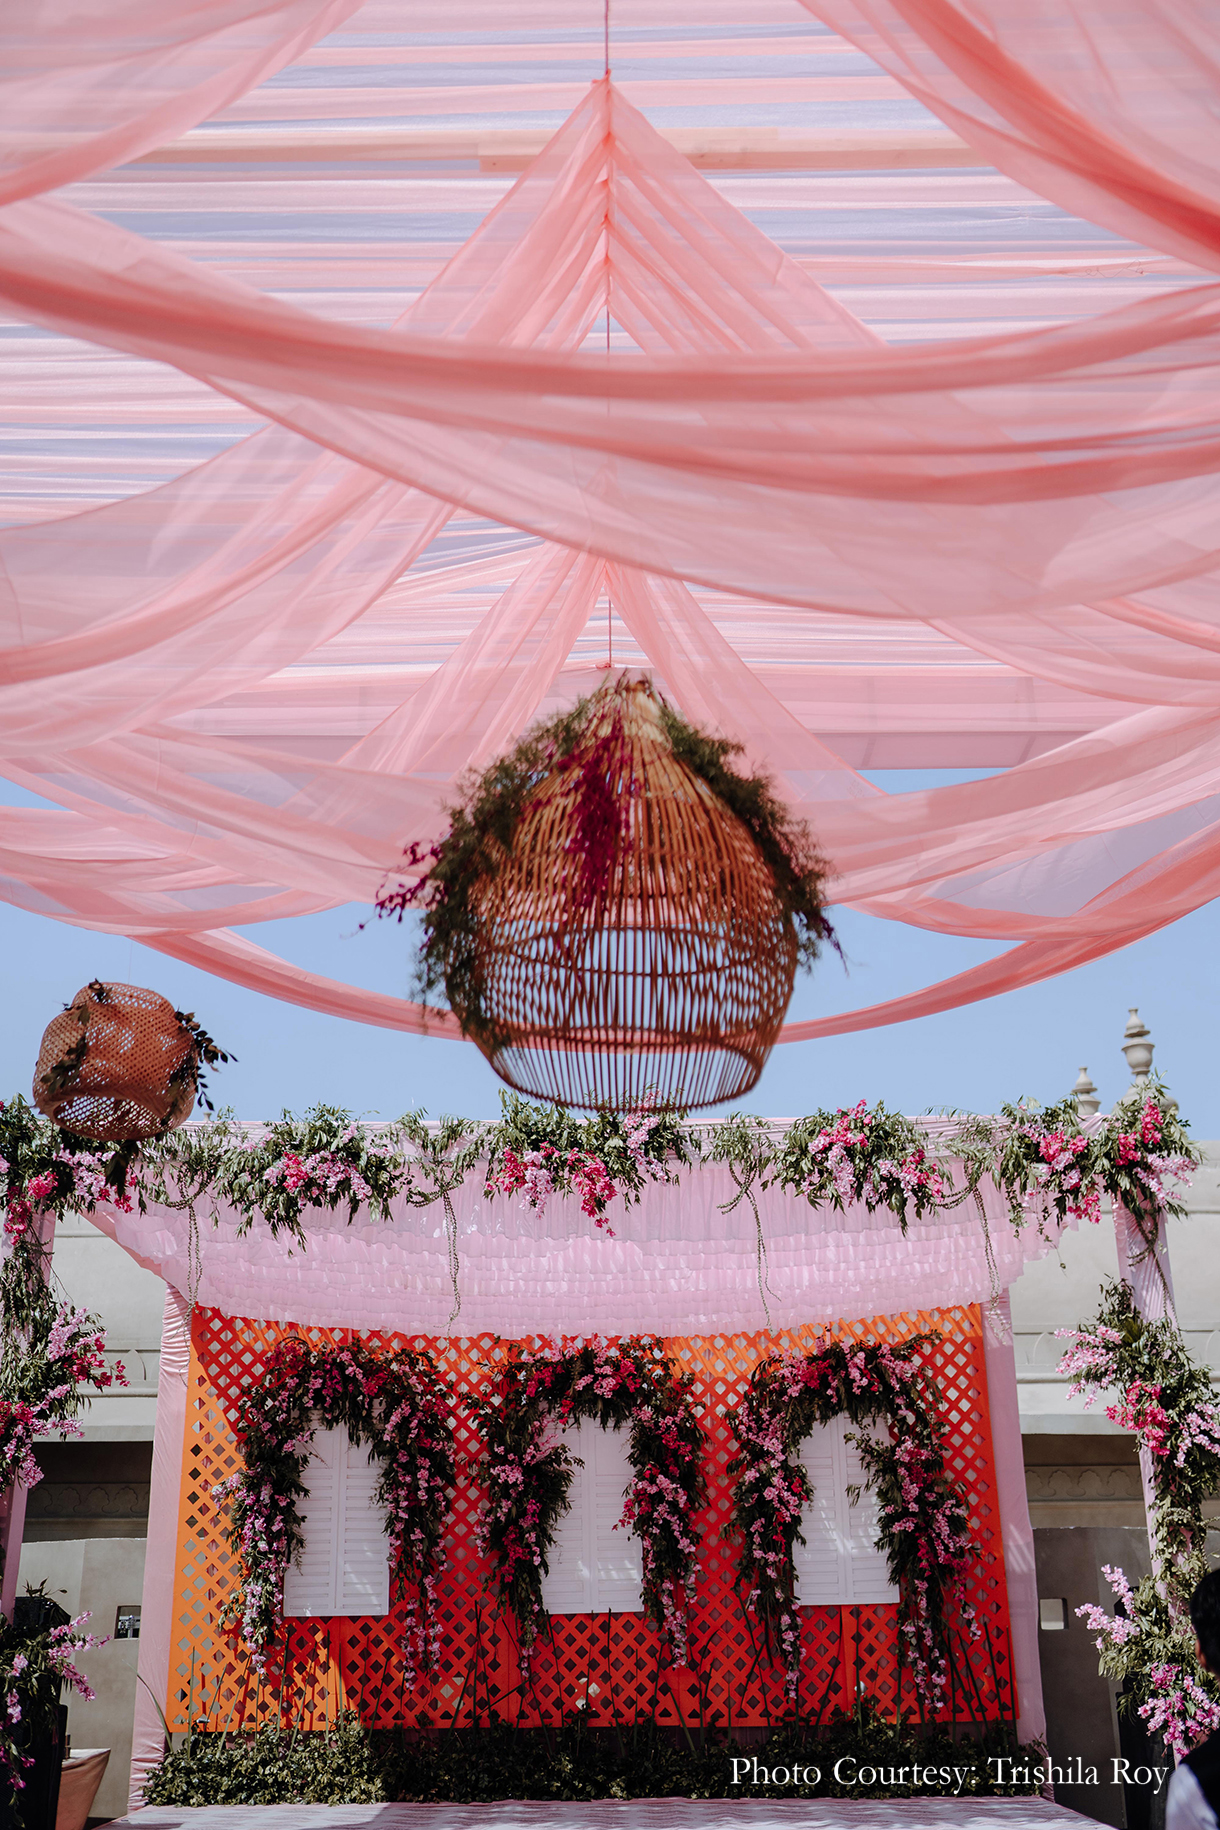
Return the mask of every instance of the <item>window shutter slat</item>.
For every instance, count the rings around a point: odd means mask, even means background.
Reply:
[[[381,1617],[389,1613],[389,1546],[383,1509],[374,1502],[381,1466],[368,1449],[355,1447],[348,1442],[345,1446],[345,1480],[343,1486],[342,1543],[336,1612],[346,1616],[369,1615]]]
[[[801,1446],[799,1458],[813,1486],[814,1498],[803,1510],[801,1527],[806,1543],[793,1545],[797,1603],[804,1605],[841,1605],[847,1598],[844,1571],[844,1547],[840,1522],[840,1465],[841,1435],[834,1422],[816,1427]]]
[[[294,1618],[332,1614],[335,1610],[335,1599],[341,1483],[340,1429],[316,1430],[304,1477],[309,1490],[306,1498],[298,1505],[304,1540],[299,1566],[291,1565],[286,1573],[284,1587],[284,1615]]]
[[[594,1446],[594,1518],[596,1557],[596,1577],[594,1597],[596,1611],[642,1612],[642,1550],[636,1534],[616,1527],[623,1510],[625,1494],[633,1473],[628,1457],[628,1431],[593,1428],[597,1431]]]
[[[844,1451],[847,1485],[860,1484],[862,1490],[858,1504],[847,1508],[848,1539],[850,1548],[849,1571],[850,1600],[862,1604],[897,1602],[900,1598],[898,1589],[890,1580],[886,1554],[876,1548],[876,1540],[879,1508],[876,1495],[864,1485],[864,1469],[857,1445],[844,1440]],[[862,1427],[859,1432],[880,1439],[885,1434],[878,1425]]]
[[[556,1614],[572,1614],[591,1611],[592,1563],[589,1541],[589,1525],[586,1491],[589,1446],[578,1430],[568,1430],[564,1438],[575,1459],[586,1463],[575,1467],[569,1491],[569,1508],[556,1522],[552,1545],[548,1553],[548,1572],[542,1577],[542,1601],[548,1612]]]
[[[576,1468],[570,1490],[570,1509],[557,1524],[554,1544],[548,1558],[550,1573],[543,1578],[543,1602],[551,1613],[641,1612],[641,1550],[634,1534],[614,1529],[622,1512],[625,1489],[631,1477],[625,1433],[602,1429],[596,1422],[586,1419],[565,1434],[571,1452],[585,1464]]]

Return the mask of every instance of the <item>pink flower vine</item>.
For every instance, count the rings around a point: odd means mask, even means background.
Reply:
[[[688,1619],[695,1592],[698,1544],[692,1518],[704,1499],[701,1431],[690,1395],[690,1378],[674,1372],[651,1339],[633,1339],[616,1345],[595,1337],[574,1347],[544,1347],[535,1353],[513,1350],[493,1391],[476,1405],[485,1446],[488,1495],[479,1523],[480,1548],[492,1558],[498,1587],[518,1617],[524,1666],[545,1616],[540,1578],[557,1519],[566,1508],[573,1463],[561,1439],[565,1425],[585,1415],[630,1429],[633,1473],[617,1528],[634,1531],[641,1544],[644,1608],[663,1630],[675,1665],[688,1661]]]
[[[230,1507],[229,1541],[243,1564],[243,1584],[232,1608],[259,1672],[265,1671],[268,1653],[282,1626],[283,1576],[303,1545],[296,1502],[308,1489],[308,1469],[316,1418],[345,1423],[354,1440],[369,1441],[383,1466],[376,1497],[384,1509],[395,1593],[407,1602],[407,1627],[403,1644],[405,1683],[411,1688],[422,1671],[436,1668],[441,1632],[435,1585],[444,1566],[443,1536],[454,1472],[450,1399],[429,1356],[406,1348],[379,1356],[358,1340],[331,1348],[312,1348],[299,1335],[283,1337],[269,1357],[262,1380],[247,1393],[239,1423],[246,1466],[213,1489],[214,1498]]]
[[[803,1651],[795,1593],[793,1543],[812,1492],[804,1468],[792,1458],[793,1448],[817,1424],[845,1412],[858,1424],[879,1416],[890,1422],[893,1441],[883,1443],[864,1433],[853,1438],[879,1502],[878,1546],[886,1549],[900,1583],[904,1616],[902,1627],[914,1676],[925,1705],[935,1710],[944,1700],[947,1672],[943,1650],[948,1602],[953,1601],[960,1626],[971,1639],[979,1635],[973,1611],[964,1599],[964,1580],[977,1551],[970,1535],[966,1504],[947,1472],[940,1440],[935,1390],[923,1361],[923,1350],[939,1337],[922,1335],[901,1344],[828,1341],[811,1353],[788,1352],[759,1363],[743,1403],[729,1417],[740,1448],[728,1471],[737,1477],[732,1524],[744,1541],[738,1565],[749,1599],[775,1637],[790,1697],[796,1697]]]

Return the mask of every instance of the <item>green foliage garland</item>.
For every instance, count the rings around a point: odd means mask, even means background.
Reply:
[[[629,1430],[628,1457],[634,1474],[620,1523],[636,1532],[642,1545],[644,1611],[665,1633],[675,1663],[686,1663],[686,1619],[693,1592],[697,1548],[692,1519],[704,1500],[703,1434],[691,1395],[692,1377],[675,1371],[659,1340],[641,1336],[612,1345],[595,1338],[571,1349],[546,1346],[532,1353],[512,1343],[498,1378],[474,1406],[483,1444],[488,1497],[480,1526],[481,1547],[492,1557],[498,1593],[518,1623],[522,1653],[526,1658],[545,1616],[540,1587],[557,1521],[566,1510],[575,1461],[556,1431],[583,1418]]]

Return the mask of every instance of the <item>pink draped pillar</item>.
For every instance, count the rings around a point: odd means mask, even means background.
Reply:
[[[161,1757],[165,1743],[161,1714],[167,1695],[173,1627],[176,1545],[185,1430],[191,1308],[176,1289],[167,1285],[161,1343],[145,1570],[142,1597],[137,1691],[133,1727],[130,1806],[140,1806],[146,1779]]]
[[[1156,1233],[1151,1245],[1128,1209],[1119,1202],[1114,1202],[1114,1218],[1120,1275],[1132,1287],[1138,1312],[1143,1319],[1153,1321],[1167,1318],[1176,1324],[1177,1316],[1163,1214],[1158,1211]],[[1155,1491],[1152,1453],[1141,1444],[1140,1453],[1141,1477],[1153,1569],[1158,1566],[1153,1533]]]
[[[3,1557],[3,1577],[0,1592],[0,1611],[6,1619],[11,1619],[16,1594],[27,1501],[27,1489],[19,1483],[13,1483],[0,1500],[0,1553]]]
[[[1040,1667],[1038,1599],[1033,1537],[1028,1508],[1020,1424],[1010,1301],[1007,1290],[983,1309],[985,1358],[997,1493],[1005,1564],[1018,1710],[1017,1735],[1022,1744],[1044,1739],[1046,1726]]]

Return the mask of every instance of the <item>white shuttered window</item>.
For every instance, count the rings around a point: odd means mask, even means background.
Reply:
[[[794,1545],[797,1601],[803,1605],[896,1602],[900,1594],[889,1578],[886,1557],[876,1546],[878,1501],[863,1483],[863,1470],[858,1449],[845,1438],[857,1427],[841,1416],[815,1429],[802,1445],[799,1457],[814,1489],[813,1502],[804,1509],[801,1527],[806,1543]],[[862,1490],[858,1504],[849,1504],[846,1488],[860,1483]],[[860,1433],[873,1433],[864,1426]]]
[[[569,1510],[557,1521],[554,1542],[548,1555],[549,1571],[542,1579],[542,1602],[550,1613],[642,1612],[642,1563],[640,1543],[634,1533],[615,1529],[633,1473],[627,1457],[628,1433],[605,1428],[588,1418],[566,1432],[564,1440],[574,1456],[585,1464],[575,1468],[569,1492]]]
[[[319,1616],[383,1616],[389,1613],[389,1542],[384,1529],[384,1512],[373,1499],[381,1468],[369,1450],[353,1446],[345,1426],[317,1430],[313,1439],[313,1454],[304,1472],[309,1495],[299,1504],[304,1542],[299,1566],[291,1564],[284,1579],[284,1614],[288,1617]]]

